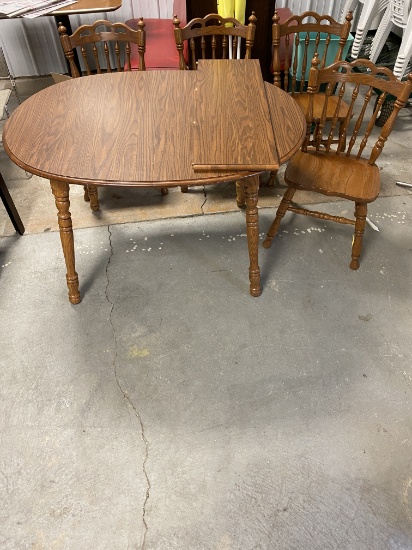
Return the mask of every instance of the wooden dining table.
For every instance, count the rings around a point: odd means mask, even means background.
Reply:
[[[204,60],[199,62],[198,71],[155,71],[108,73],[69,80],[44,89],[28,99],[12,114],[5,126],[3,134],[4,148],[12,160],[26,171],[49,179],[57,208],[61,240],[66,266],[70,303],[80,303],[79,282],[75,267],[74,238],[70,211],[69,190],[71,184],[88,185],[93,194],[94,186],[155,187],[201,186],[237,180],[238,190],[244,190],[246,205],[246,222],[249,259],[250,295],[259,297],[261,290],[258,257],[259,234],[258,221],[258,199],[259,175],[265,170],[276,170],[299,149],[306,131],[306,123],[302,112],[292,97],[262,79],[258,60]]]

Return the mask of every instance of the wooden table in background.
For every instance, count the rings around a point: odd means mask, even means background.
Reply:
[[[75,15],[93,13],[110,12],[119,9],[122,5],[122,0],[79,0],[73,4],[45,14],[45,16],[54,16],[56,23],[56,30],[60,22],[66,27],[67,34],[72,35],[72,29],[69,17],[71,15]],[[80,66],[76,50],[75,49],[74,54],[75,62],[80,71]],[[11,19],[6,16],[0,14],[0,19]],[[20,19],[24,21],[24,17]]]
[[[73,4],[59,9],[48,14],[57,17],[61,15],[70,15],[105,12],[115,11],[116,9],[120,8],[122,4],[122,0],[79,0]]]
[[[53,16],[60,21],[70,30],[71,28],[68,16],[73,15],[92,13],[110,12],[116,10],[122,6],[122,0],[78,0],[78,1],[70,5],[48,13],[44,16]],[[0,19],[10,19],[6,16],[0,15]],[[67,23],[68,27],[64,24]]]
[[[3,136],[4,148],[13,161],[27,171],[49,179],[56,202],[62,244],[67,270],[70,303],[80,302],[78,277],[75,268],[74,242],[69,204],[69,184],[110,186],[155,187],[194,186],[242,180],[245,188],[247,237],[250,262],[249,274],[251,295],[257,296],[261,294],[258,258],[259,233],[257,208],[259,175],[264,170],[278,167],[296,152],[304,139],[306,127],[305,118],[293,98],[256,75],[257,60],[220,60],[199,65],[199,71],[153,71],[104,74],[69,80],[45,89],[26,100],[12,115],[5,125]],[[230,97],[229,90],[233,96],[228,105],[219,112],[215,112],[221,97]],[[214,97],[205,101],[203,94],[212,86]],[[206,145],[217,154],[208,157]],[[201,171],[194,171],[195,161]]]

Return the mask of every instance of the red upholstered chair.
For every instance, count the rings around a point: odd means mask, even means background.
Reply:
[[[157,69],[179,69],[179,54],[177,50],[174,35],[172,18],[166,19],[157,19],[145,18],[146,45],[145,60],[146,70]],[[173,10],[173,14],[177,14],[185,26],[186,23],[186,0],[174,0]],[[136,45],[131,44],[131,66],[132,70],[137,70],[139,66],[139,60],[138,49]],[[125,23],[133,29],[137,30],[138,19],[130,19]]]

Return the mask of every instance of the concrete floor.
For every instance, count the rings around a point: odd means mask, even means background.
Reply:
[[[380,162],[387,193],[370,206],[369,217],[380,231],[367,227],[360,271],[350,271],[351,228],[298,216],[287,216],[271,249],[259,251],[264,290],[260,298],[249,297],[244,211],[130,223],[97,224],[75,231],[77,262],[83,300],[78,306],[69,305],[59,236],[50,225],[56,214],[51,205],[43,211],[45,230],[0,238],[0,334],[0,549],[137,550],[412,550],[412,342],[411,338],[412,204],[411,193],[394,185],[395,179],[411,180],[412,117],[405,111]],[[261,237],[274,217],[274,208],[261,208]],[[339,200],[326,208],[337,215],[353,206]],[[13,194],[13,181],[24,182],[21,172],[6,180]],[[94,219],[83,202],[84,218]]]

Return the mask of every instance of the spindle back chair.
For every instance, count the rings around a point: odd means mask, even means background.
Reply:
[[[74,50],[78,47],[87,75],[96,73],[131,70],[130,54],[132,42],[138,46],[139,56],[139,65],[138,70],[145,70],[144,54],[146,42],[143,17],[139,19],[137,31],[132,29],[124,23],[112,23],[106,20],[99,20],[90,25],[81,25],[70,37],[63,24],[59,23],[58,29],[63,50],[69,64],[71,76],[76,78],[82,76],[74,60]],[[101,42],[103,53],[98,46]],[[116,66],[112,67],[112,57]]]
[[[217,14],[210,14],[203,18],[197,18],[193,19],[183,28],[180,27],[180,21],[175,14],[173,21],[176,46],[179,53],[179,69],[187,69],[196,70],[198,56],[203,59],[210,58],[215,59],[219,58],[228,59],[235,59],[240,57],[238,45],[238,40],[242,38],[245,40],[245,59],[250,58],[255,36],[256,20],[255,13],[253,12],[249,18],[249,22],[246,26],[233,18],[224,18]],[[184,47],[185,41],[188,41],[189,58],[187,66],[184,54]],[[229,37],[232,37],[231,46],[230,45]]]
[[[320,69],[333,62],[341,59],[350,33],[352,18],[352,11],[346,15],[344,23],[339,23],[328,15],[322,15],[312,11],[305,12],[300,15],[293,15],[284,22],[280,23],[280,18],[276,10],[273,17],[272,36],[273,56],[272,60],[273,74],[273,81],[275,85],[293,94],[300,94],[306,91],[307,81],[312,59],[316,53],[320,57]],[[281,41],[283,41],[284,51],[281,62],[280,51]],[[338,44],[333,40],[334,36],[339,38]]]
[[[272,64],[274,85],[290,92],[306,114],[308,99],[307,90],[309,71],[312,59],[317,53],[320,58],[320,69],[330,64],[341,59],[345,51],[351,27],[352,17],[352,11],[347,14],[342,24],[338,22],[328,15],[322,15],[312,11],[305,12],[300,15],[293,15],[281,24],[279,13],[275,10],[272,27],[272,47],[273,51]],[[313,109],[313,120],[315,129],[323,104],[323,96],[319,93]],[[339,120],[344,120],[348,108],[341,102]],[[268,186],[273,185],[276,173],[272,171]],[[329,116],[334,111],[333,98],[329,103]]]
[[[268,249],[277,232],[281,221],[287,210],[317,218],[355,226],[350,267],[358,270],[367,213],[367,204],[375,200],[378,196],[380,188],[380,172],[376,162],[393,128],[397,115],[406,102],[412,91],[412,74],[403,82],[399,81],[388,68],[378,67],[368,60],[362,58],[352,62],[341,61],[319,70],[320,60],[316,53],[310,70],[308,90],[308,105],[306,116],[308,128],[306,138],[300,150],[291,160],[285,172],[285,181],[288,187],[279,206],[274,220],[263,244]],[[312,211],[290,203],[296,190],[311,191],[325,195],[345,198],[355,202],[355,219],[336,216],[323,212]],[[380,131],[374,125],[388,93],[396,98],[392,113]],[[310,131],[316,98],[322,85],[326,87],[316,135],[312,138]],[[346,99],[348,109],[344,120],[338,125],[340,104]],[[334,111],[330,118],[328,106],[333,97]],[[376,89],[381,90],[377,101],[371,101]],[[332,94],[337,86],[336,97]]]

